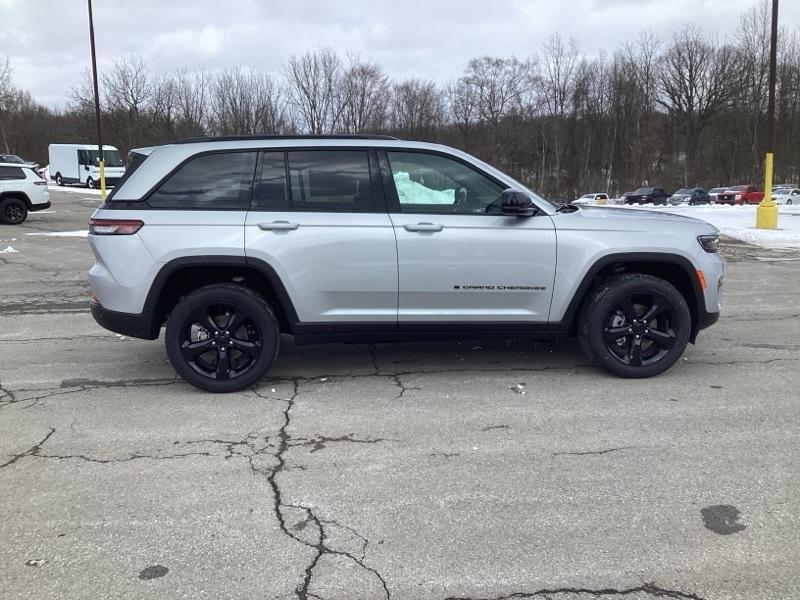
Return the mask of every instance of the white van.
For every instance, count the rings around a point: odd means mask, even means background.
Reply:
[[[100,186],[99,161],[99,151],[97,145],[83,144],[50,144],[49,149],[49,175],[60,186],[69,183],[80,183],[89,188],[95,188]],[[124,163],[118,150],[114,146],[103,145],[103,151],[105,166],[105,177],[107,186],[114,186],[123,175],[125,171]]]

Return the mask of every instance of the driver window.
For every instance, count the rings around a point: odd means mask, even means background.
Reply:
[[[500,203],[503,187],[469,167],[455,160],[434,154],[396,151],[387,152],[401,212],[406,213],[441,214],[502,214]]]

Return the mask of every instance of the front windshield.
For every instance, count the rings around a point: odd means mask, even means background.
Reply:
[[[0,162],[4,162],[14,164],[25,164],[25,161],[20,158],[19,156],[13,155],[6,155],[1,159],[3,160]]]
[[[722,187],[718,187],[710,190],[710,193],[720,193],[724,191],[725,191],[726,188]]]
[[[640,188],[636,190],[635,190],[634,194],[649,194],[652,188]]]
[[[584,195],[580,197],[583,199],[590,199],[594,197],[594,195],[592,194],[584,194]]]
[[[108,149],[104,148],[103,150],[104,162],[106,167],[123,167],[124,163],[117,149]],[[99,150],[86,150],[90,164],[95,164],[96,166],[99,162]]]
[[[676,194],[674,195],[690,195],[693,193],[693,189],[684,188],[686,189],[680,189],[674,193]]]

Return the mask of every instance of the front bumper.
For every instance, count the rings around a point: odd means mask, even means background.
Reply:
[[[93,299],[90,303],[92,316],[98,324],[104,328],[113,332],[132,337],[153,340],[158,338],[160,327],[154,323],[153,314],[146,312],[135,314],[113,311],[105,308]]]

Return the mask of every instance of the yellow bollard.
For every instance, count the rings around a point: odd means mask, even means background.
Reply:
[[[772,199],[773,154],[774,153],[768,152],[765,158],[765,174],[764,197],[757,207],[756,212],[756,228],[763,229],[777,229],[778,215],[778,207]]]
[[[100,159],[99,163],[100,181],[101,198],[104,202],[107,196],[106,189],[105,180],[104,165],[104,161]]]

